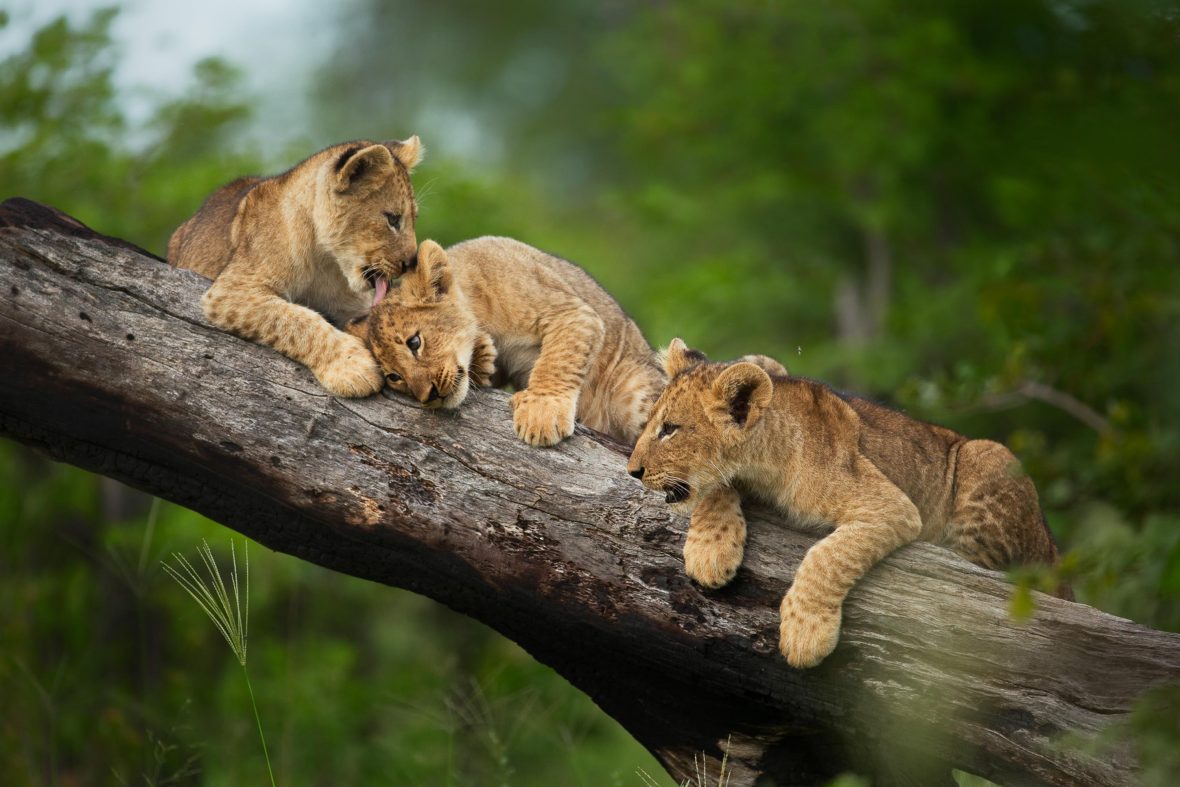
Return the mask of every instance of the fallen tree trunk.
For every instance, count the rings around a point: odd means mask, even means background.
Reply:
[[[1011,589],[1002,578],[927,544],[907,546],[875,569],[853,590],[845,606],[844,631],[837,651],[815,670],[793,671],[777,654],[777,604],[813,537],[792,529],[781,518],[753,509],[746,563],[730,588],[705,592],[685,578],[680,553],[686,522],[624,473],[624,449],[584,430],[554,450],[531,449],[515,440],[505,394],[476,391],[457,414],[428,411],[401,397],[340,400],[323,391],[305,369],[271,351],[220,332],[206,324],[197,303],[206,282],[34,203],[9,199],[0,209],[0,434],[201,512],[274,549],[353,575],[422,593],[499,630],[566,677],[635,735],[679,780],[693,775],[696,756],[715,774],[726,751],[732,783],[814,784],[846,769],[869,775],[875,784],[947,782],[951,766],[1004,782],[1035,784],[1123,784],[1135,782],[1136,757],[1126,742],[1093,747],[1099,736],[1125,720],[1136,698],[1152,686],[1180,677],[1180,636],[1151,630],[1077,604],[1039,595],[1033,619],[1017,624],[1005,612]]]

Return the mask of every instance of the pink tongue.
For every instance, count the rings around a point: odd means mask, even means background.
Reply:
[[[372,306],[375,306],[381,302],[387,293],[388,289],[388,281],[383,277],[378,277],[375,284],[375,292]]]

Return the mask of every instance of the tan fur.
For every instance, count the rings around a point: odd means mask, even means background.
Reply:
[[[843,599],[856,582],[874,565],[899,546],[919,539],[943,545],[981,566],[997,570],[1017,563],[1055,563],[1058,553],[1044,522],[1034,487],[1011,452],[996,442],[968,439],[948,429],[921,422],[862,399],[842,396],[816,381],[772,375],[752,363],[711,364],[676,340],[670,345],[666,363],[671,378],[630,458],[628,470],[648,487],[666,492],[669,501],[692,509],[729,503],[717,496],[720,489],[736,497],[734,486],[750,491],[807,523],[832,525],[836,529],[809,549],[781,606],[780,649],[793,667],[815,666],[833,650],[838,640]],[[697,521],[695,509],[685,548],[686,571],[709,586],[719,576],[731,577],[742,560],[745,532],[725,517]]]
[[[169,242],[168,259],[173,264],[215,280],[201,300],[205,315],[216,326],[273,348],[309,367],[326,390],[341,396],[363,396],[379,391],[384,380],[363,341],[333,327],[366,312],[377,277],[393,278],[404,272],[416,251],[415,223],[417,210],[409,175],[423,153],[417,136],[401,142],[355,142],[339,144],[320,151],[279,176],[241,178],[213,193],[199,211],[175,231]]]
[[[433,406],[457,408],[467,393],[469,378],[480,384],[511,385],[517,389],[511,400],[516,432],[521,439],[535,446],[552,446],[573,432],[576,420],[625,442],[634,441],[664,383],[664,374],[637,326],[589,275],[571,263],[509,238],[483,237],[443,249],[429,240],[420,245],[417,266],[370,313],[368,335],[372,349],[391,387]],[[420,345],[415,352],[408,344],[416,334]]]

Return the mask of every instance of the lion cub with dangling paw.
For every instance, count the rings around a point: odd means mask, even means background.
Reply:
[[[416,253],[415,222],[418,210],[409,176],[424,152],[417,135],[403,141],[342,143],[318,152],[286,172],[273,177],[244,177],[214,191],[196,214],[174,231],[168,246],[168,262],[214,280],[201,301],[207,319],[220,328],[275,349],[310,368],[323,387],[337,396],[359,397],[377,392],[383,385],[382,373],[362,341],[333,326],[326,317],[341,325],[362,313],[383,293],[389,279],[402,274]]]
[[[665,360],[669,381],[630,457],[628,471],[647,486],[666,493],[668,502],[698,508],[734,482],[805,522],[834,525],[834,531],[809,548],[781,605],[780,650],[793,667],[817,665],[837,646],[843,601],[851,588],[873,566],[897,548],[918,539],[946,546],[977,565],[996,570],[1019,563],[1053,564],[1059,556],[1040,509],[1035,488],[1010,450],[995,442],[971,439],[859,398],[839,394],[821,383],[801,378],[773,376],[752,363],[711,363],[677,339],[670,344]],[[695,513],[687,540],[710,561],[736,569],[742,558],[746,530],[699,528]]]

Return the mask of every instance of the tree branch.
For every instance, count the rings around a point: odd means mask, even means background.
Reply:
[[[944,782],[952,765],[996,780],[1035,784],[1133,783],[1136,764],[1129,744],[1087,752],[1099,735],[1121,722],[1144,689],[1180,677],[1180,636],[1151,630],[1088,608],[1039,595],[1035,617],[1018,625],[1005,612],[1010,589],[1001,576],[972,566],[946,551],[922,543],[902,549],[862,580],[845,604],[845,627],[838,650],[816,670],[794,671],[777,654],[777,604],[813,537],[792,529],[779,518],[753,509],[746,563],[730,588],[704,592],[685,578],[680,554],[686,522],[624,474],[623,449],[583,430],[556,449],[532,450],[515,439],[505,395],[477,391],[458,413],[429,412],[400,397],[349,401],[327,396],[306,370],[271,351],[222,333],[205,323],[197,303],[206,281],[167,266],[123,242],[97,236],[73,220],[25,200],[8,200],[0,209],[0,434],[194,509],[271,547],[332,569],[425,594],[498,629],[569,679],[632,732],[678,779],[693,775],[693,755],[703,752],[715,774],[727,738],[735,787],[765,775],[779,784],[813,784],[846,769],[872,775],[875,784]]]
[[[1023,380],[1010,391],[991,394],[983,397],[976,406],[968,409],[985,410],[1004,410],[1019,406],[1033,400],[1042,402],[1060,410],[1102,435],[1107,435],[1114,432],[1111,422],[1093,408],[1070,394],[1043,383],[1032,380]]]

